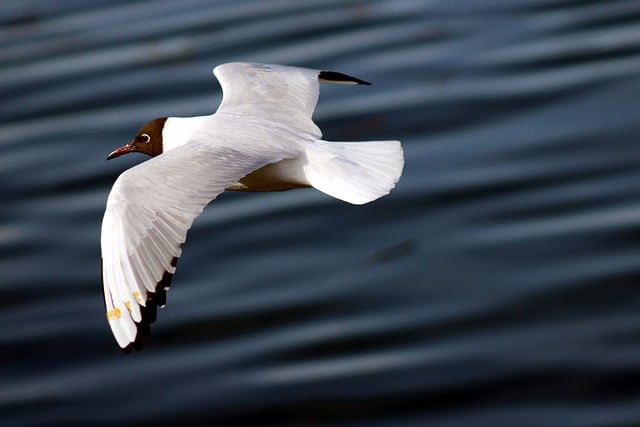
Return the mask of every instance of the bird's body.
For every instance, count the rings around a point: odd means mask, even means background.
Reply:
[[[260,118],[251,118],[231,114],[219,113],[208,116],[189,118],[169,118],[165,127],[165,136],[162,141],[171,141],[169,144],[165,143],[165,151],[175,148],[191,140],[219,141],[224,146],[232,147],[239,151],[251,153],[257,150],[263,150],[275,153],[280,153],[282,160],[274,163],[270,163],[244,177],[237,183],[232,184],[228,189],[240,191],[277,191],[310,186],[301,172],[306,145],[313,142],[315,138],[311,135],[305,135],[288,127],[284,127]]]
[[[311,118],[317,100],[319,82],[368,84],[359,79],[339,73],[275,65],[232,63],[218,66],[214,71],[223,89],[223,100],[216,113],[208,116],[159,118],[147,123],[130,143],[112,152],[107,159],[135,151],[146,153],[154,157],[122,173],[115,183],[109,196],[102,226],[101,242],[103,265],[103,281],[107,318],[118,344],[124,349],[139,348],[155,318],[157,306],[163,306],[167,290],[189,228],[206,205],[225,189],[243,191],[278,191],[311,186],[329,195],[354,204],[363,204],[387,194],[399,179],[404,161],[399,141],[331,142],[322,140],[320,131]]]

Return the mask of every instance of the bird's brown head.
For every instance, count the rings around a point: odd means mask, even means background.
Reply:
[[[162,133],[164,125],[167,119],[166,117],[162,117],[153,120],[144,125],[138,132],[134,138],[127,144],[114,150],[107,156],[107,160],[129,153],[136,152],[140,152],[148,155],[152,157],[159,155],[163,152],[163,146]]]

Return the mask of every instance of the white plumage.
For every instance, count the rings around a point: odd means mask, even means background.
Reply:
[[[404,163],[400,141],[330,142],[321,140],[321,132],[311,119],[318,97],[319,81],[339,83],[367,83],[358,79],[337,73],[286,66],[240,63],[219,65],[213,70],[223,89],[223,99],[215,115],[188,118],[167,118],[162,127],[162,153],[126,171],[118,177],[109,195],[102,225],[101,241],[104,294],[108,321],[119,346],[127,350],[138,346],[155,318],[156,306],[164,306],[165,291],[168,287],[189,228],[206,205],[226,189],[250,191],[269,191],[311,186],[329,195],[354,204],[367,203],[388,193],[399,179]]]

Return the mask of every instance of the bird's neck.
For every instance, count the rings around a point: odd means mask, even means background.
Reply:
[[[201,127],[204,126],[207,120],[210,116],[198,116],[194,117],[169,117],[165,123],[162,131],[163,153],[183,145],[190,140],[191,136]]]

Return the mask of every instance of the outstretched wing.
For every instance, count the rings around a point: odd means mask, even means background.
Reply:
[[[131,168],[120,175],[109,194],[101,232],[102,268],[105,304],[108,322],[119,345],[128,352],[132,347],[141,348],[142,338],[149,334],[149,326],[155,319],[157,306],[165,305],[165,296],[188,230],[207,204],[227,187],[258,168],[283,159],[283,153],[269,146],[240,151],[194,142],[169,151]]]
[[[310,134],[318,140],[321,136],[321,130],[312,122],[312,115],[318,99],[319,83],[370,84],[362,80],[341,73],[278,65],[235,62],[219,65],[212,71],[219,81],[223,91],[223,99],[216,113],[227,113],[258,117],[295,128]]]

